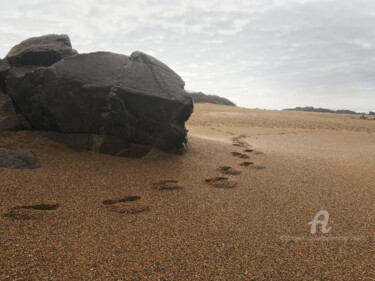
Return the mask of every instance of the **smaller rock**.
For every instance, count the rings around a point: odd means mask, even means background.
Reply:
[[[35,37],[28,39],[24,41],[12,48],[5,58],[11,66],[35,65],[44,66],[49,66],[57,62],[63,58],[71,56],[78,53],[72,49],[71,43],[69,37],[66,35],[56,35],[47,35],[39,37]]]
[[[36,169],[41,167],[36,157],[32,152],[24,150],[16,150],[14,151],[0,151],[0,167],[11,169]]]

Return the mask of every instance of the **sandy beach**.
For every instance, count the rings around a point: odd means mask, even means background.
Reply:
[[[0,135],[0,150],[23,149],[31,150],[38,158],[42,168],[34,170],[13,170],[0,168],[0,280],[375,280],[375,121],[353,119],[353,115],[248,109],[196,103],[193,115],[187,123],[189,144],[184,155],[170,155],[165,159],[130,159],[73,150],[43,137],[36,131],[5,132]],[[320,210],[326,210],[329,214],[330,233],[322,233],[319,225],[316,233],[312,235],[309,223]]]

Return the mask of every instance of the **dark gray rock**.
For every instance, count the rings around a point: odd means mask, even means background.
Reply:
[[[40,168],[40,164],[39,164],[37,159],[33,153],[29,151],[23,150],[18,150],[14,151],[0,151],[0,167],[11,169],[35,169]]]
[[[172,70],[164,64],[152,57],[140,52],[134,52],[130,57],[128,63],[125,65],[124,70],[118,80],[118,84],[115,88],[116,96],[110,100],[111,104],[115,104],[117,97],[125,104],[127,109],[135,118],[137,122],[134,128],[135,136],[131,140],[137,142],[153,145],[160,148],[169,150],[183,147],[186,143],[187,132],[185,125],[193,110],[193,102],[191,96],[184,89],[185,82]]]
[[[71,56],[77,53],[72,48],[71,43],[69,37],[66,35],[46,35],[44,36],[31,38],[24,41],[12,48],[5,58],[11,66],[36,65],[45,66],[49,66],[57,62],[63,58]]]
[[[87,54],[77,54],[71,47],[69,38],[64,36],[49,35],[27,40],[12,49],[5,61],[0,67],[0,72],[6,85],[5,90],[34,129],[60,132],[71,134],[94,134],[107,135],[121,138],[123,141],[151,145],[164,150],[177,151],[184,147],[187,142],[187,132],[185,125],[193,110],[193,102],[191,97],[184,89],[184,81],[170,68],[156,59],[141,52],[134,52],[130,57],[123,55],[106,52],[99,52]]]

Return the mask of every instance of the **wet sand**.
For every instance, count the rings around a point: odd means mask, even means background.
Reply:
[[[300,112],[283,112],[246,109],[204,104],[197,104],[193,115],[187,124],[189,131],[189,143],[185,156],[172,155],[165,159],[128,159],[75,151],[41,137],[38,132],[6,132],[0,135],[0,149],[28,149],[36,154],[43,168],[35,170],[11,170],[0,168],[0,280],[375,280],[375,121],[352,119],[352,115]],[[328,226],[332,227],[329,233],[323,234],[319,225],[316,234],[311,234],[309,223],[320,209],[329,212]]]

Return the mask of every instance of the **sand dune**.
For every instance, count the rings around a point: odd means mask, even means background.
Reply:
[[[185,156],[173,155],[163,160],[129,159],[75,151],[46,139],[37,132],[6,132],[0,135],[0,149],[30,149],[38,157],[42,168],[34,170],[8,170],[0,167],[0,280],[278,280],[375,280],[375,121],[353,120],[352,116],[320,113],[264,111],[204,104],[199,104],[187,125],[189,132],[189,142]],[[330,232],[324,235],[318,226],[318,232],[311,235],[309,223],[320,209],[328,211]]]

